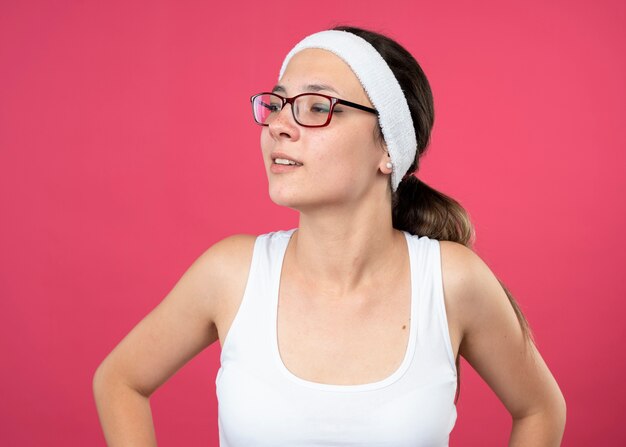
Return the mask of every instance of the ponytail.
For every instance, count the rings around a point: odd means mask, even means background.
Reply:
[[[475,237],[474,229],[467,213],[456,200],[432,188],[413,175],[407,175],[399,185],[397,190],[393,195],[392,209],[393,225],[396,229],[403,230],[415,235],[425,235],[433,239],[453,241],[458,242],[470,248],[472,247]]]

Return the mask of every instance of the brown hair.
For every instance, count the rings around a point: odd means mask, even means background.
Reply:
[[[434,189],[413,175],[419,169],[419,161],[429,145],[431,132],[434,122],[434,108],[432,92],[428,80],[415,58],[402,46],[390,38],[378,33],[360,28],[348,26],[337,26],[332,29],[350,32],[368,41],[381,55],[391,69],[399,83],[407,99],[417,138],[417,149],[414,162],[392,196],[392,215],[394,228],[414,234],[440,240],[454,241],[472,249],[475,238],[475,230],[467,212],[456,200]],[[517,317],[527,342],[534,343],[529,324],[513,296],[502,281],[498,279]],[[460,393],[460,357],[456,358],[457,377],[457,401]],[[377,138],[383,139],[382,132],[377,127]]]

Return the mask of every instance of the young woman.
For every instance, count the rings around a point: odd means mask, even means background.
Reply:
[[[300,211],[299,228],[256,236],[234,235],[212,246],[193,263],[166,298],[124,338],[99,367],[94,377],[94,393],[105,436],[110,445],[155,445],[155,437],[148,397],[190,359],[219,338],[222,349],[217,384],[221,446],[315,446],[320,445],[445,446],[455,422],[459,354],[465,358],[496,393],[513,417],[510,446],[559,446],[565,423],[565,403],[558,386],[531,339],[527,324],[513,298],[471,247],[473,229],[463,209],[455,201],[424,184],[413,175],[428,144],[434,119],[433,101],[428,81],[414,58],[396,42],[379,34],[356,28],[341,27],[307,36],[286,56],[275,88],[252,97],[254,118],[261,128],[261,146],[273,202]]]

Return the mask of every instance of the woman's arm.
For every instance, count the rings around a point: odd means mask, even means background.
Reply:
[[[161,303],[133,328],[127,336],[118,344],[97,369],[93,379],[94,395],[99,416],[108,446],[148,446],[157,445],[149,401],[150,395],[188,361],[219,338],[215,321],[220,313],[220,306],[232,297],[243,294],[250,264],[255,236],[239,235],[222,240],[203,253],[188,269]]]
[[[444,289],[447,309],[459,324],[462,335],[459,352],[482,377],[503,403],[513,418],[513,426],[509,446],[560,446],[565,424],[566,408],[565,401],[556,381],[533,343],[526,340],[509,300],[496,277],[476,253],[461,244],[441,241],[441,246]]]

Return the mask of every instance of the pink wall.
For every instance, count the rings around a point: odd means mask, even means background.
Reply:
[[[432,186],[458,199],[471,213],[478,231],[477,251],[517,297],[533,328],[541,351],[568,399],[568,419],[564,446],[619,445],[626,440],[621,408],[626,397],[624,353],[626,180],[626,6],[622,1],[528,1],[378,2],[334,1],[300,2],[147,2],[3,2],[0,6],[0,344],[0,446],[104,445],[91,392],[92,373],[107,353],[168,292],[192,261],[213,242],[236,232],[259,233],[296,226],[296,214],[269,201],[259,149],[259,128],[252,123],[248,96],[273,85],[284,53],[303,35],[343,22],[372,28],[394,36],[416,56],[433,85],[437,117],[432,143],[420,174]],[[152,397],[153,412],[160,445],[217,445],[215,382],[220,346],[214,345],[187,365]],[[457,424],[451,445],[505,445],[510,423],[506,410],[466,364]]]

